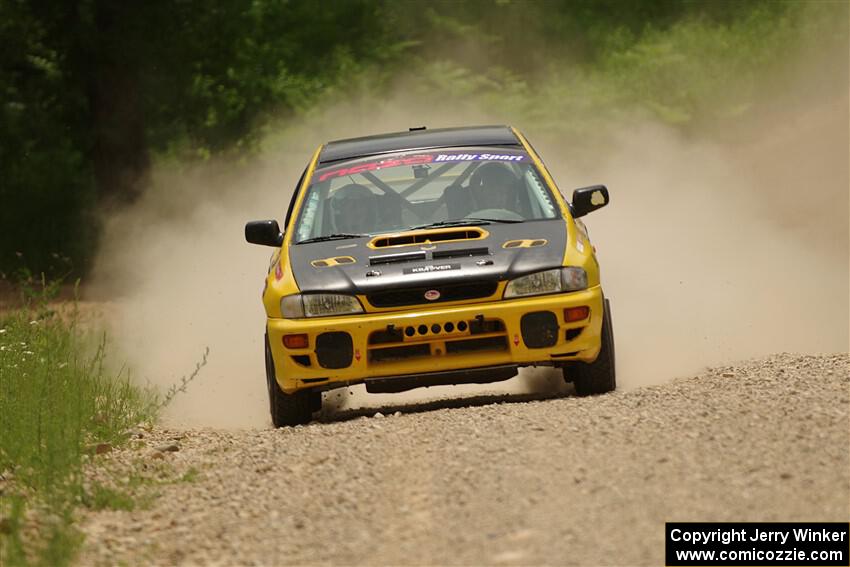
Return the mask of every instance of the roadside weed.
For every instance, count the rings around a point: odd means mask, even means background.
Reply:
[[[134,385],[126,371],[110,372],[104,363],[107,346],[106,336],[81,328],[76,304],[63,304],[58,311],[47,307],[57,287],[45,286],[41,295],[28,292],[26,307],[0,314],[0,527],[0,562],[5,566],[33,564],[60,565],[69,563],[83,538],[73,526],[73,512],[76,505],[110,506],[126,509],[131,505],[125,497],[102,490],[89,495],[83,490],[82,463],[98,444],[114,445],[125,440],[127,429],[141,422],[154,420],[159,406],[157,396]]]

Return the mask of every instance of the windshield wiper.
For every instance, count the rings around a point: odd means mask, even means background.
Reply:
[[[454,220],[444,220],[410,227],[408,230],[414,230],[450,226],[466,226],[485,225],[490,223],[487,221],[476,219],[456,219]]]
[[[462,219],[457,219],[440,221],[412,227],[408,230],[414,230],[450,226],[479,226],[494,223],[516,223],[525,222],[522,220],[486,218],[470,217],[466,217]]]
[[[335,240],[356,238],[360,238],[368,236],[363,234],[343,233],[333,233],[333,234],[321,236],[310,238],[296,242],[295,244],[302,244],[307,243],[328,241]]]
[[[485,222],[506,223],[521,223],[525,221],[525,219],[506,219],[492,218],[470,217],[466,217],[466,220],[469,220]]]

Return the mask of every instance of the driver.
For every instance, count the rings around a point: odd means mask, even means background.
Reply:
[[[496,162],[488,162],[477,168],[471,177],[469,185],[477,210],[488,209],[502,209],[517,212],[517,192],[518,178],[507,165]]]
[[[331,197],[330,202],[335,230],[342,233],[352,233],[356,234],[367,233],[374,230],[377,222],[374,193],[366,187],[362,185],[351,183],[336,190]]]

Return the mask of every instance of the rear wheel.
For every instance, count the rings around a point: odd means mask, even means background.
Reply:
[[[282,391],[277,383],[272,355],[267,334],[265,340],[265,363],[271,416],[274,427],[294,426],[308,423],[312,418],[312,413],[321,409],[321,393],[308,390],[304,390],[291,394],[287,394]]]
[[[604,310],[601,334],[601,347],[597,359],[591,363],[577,363],[569,369],[565,369],[565,374],[569,371],[578,396],[584,396],[607,393],[616,389],[615,359],[614,342],[611,315],[610,302],[605,298],[604,303]]]

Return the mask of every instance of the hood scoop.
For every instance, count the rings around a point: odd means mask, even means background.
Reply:
[[[489,233],[477,227],[458,228],[433,230],[418,232],[412,232],[387,236],[378,237],[372,240],[368,245],[373,248],[426,244],[441,242],[463,240],[476,240],[486,238]]]
[[[432,258],[436,260],[437,259],[462,258],[466,257],[483,256],[490,255],[490,250],[486,247],[480,247],[476,248],[471,248],[447,250],[437,250],[432,253]]]
[[[370,266],[409,262],[413,261],[424,260],[426,259],[426,252],[422,251],[416,252],[383,255],[379,256],[371,256],[369,259]]]

